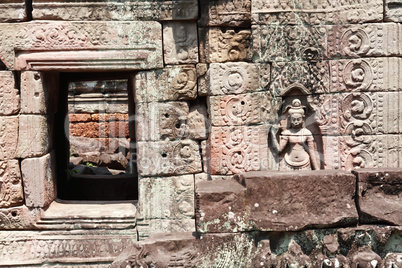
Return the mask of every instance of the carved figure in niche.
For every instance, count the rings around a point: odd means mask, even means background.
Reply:
[[[270,242],[267,238],[266,240],[261,240],[258,245],[257,252],[256,256],[254,257],[252,267],[270,268],[276,266],[276,255],[274,255],[271,251],[270,246]]]
[[[271,127],[270,131],[273,145],[278,154],[285,152],[280,164],[280,169],[287,170],[309,170],[313,169],[316,170],[321,169],[316,154],[316,147],[312,133],[304,126],[305,108],[299,99],[294,99],[291,106],[286,107],[288,114],[288,127],[279,136],[279,144],[276,137],[277,131],[278,131],[277,127]]]
[[[293,240],[292,239],[289,245],[288,251],[279,257],[278,263],[277,267],[282,268],[294,268],[298,267],[302,268],[307,267],[311,267],[311,261],[309,257],[308,256],[304,254],[300,246]]]
[[[351,267],[354,268],[377,268],[382,267],[382,260],[380,256],[373,251],[372,250],[369,246],[366,246],[359,248],[357,253],[352,257],[352,263]]]
[[[315,266],[315,267],[324,268],[333,268],[337,267],[342,268],[348,268],[350,267],[350,263],[349,259],[339,253],[340,248],[336,236],[330,235],[326,235],[323,240],[323,244],[322,253],[318,254],[317,258],[317,262]]]

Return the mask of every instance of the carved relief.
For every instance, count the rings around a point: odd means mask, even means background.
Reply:
[[[1,3],[0,4],[0,22],[25,21],[27,17],[26,13],[26,9],[25,2],[21,0],[9,0]]]
[[[323,243],[322,251],[317,256],[313,261],[314,267],[329,268],[350,268],[350,263],[349,259],[344,256],[340,254],[340,246],[338,242],[337,237],[333,235],[326,235],[323,239],[322,243]]]
[[[0,160],[11,159],[15,157],[18,143],[18,136],[19,128],[18,126],[19,122],[19,118],[15,116],[6,117],[4,116],[0,116]]]
[[[200,2],[201,14],[200,24],[203,26],[249,26],[251,19],[251,0],[246,0],[224,1],[226,0],[212,1],[205,0]]]
[[[282,268],[291,267],[310,267],[311,265],[311,261],[309,257],[308,256],[304,254],[301,248],[298,244],[298,243],[293,240],[290,241],[289,247],[287,252],[278,257],[278,267]]]
[[[253,18],[256,22],[263,23],[298,24],[306,24],[310,25],[315,24],[335,24],[358,23],[373,21],[382,21],[382,3],[376,0],[366,1],[356,0],[358,1],[341,1],[337,2],[323,1],[318,2],[316,1],[268,1],[258,0],[252,2],[252,14]]]
[[[384,3],[384,8],[385,6],[384,13],[384,20],[387,21],[399,22],[400,23],[402,22],[402,18],[401,5],[396,2],[392,0],[386,0]]]
[[[8,235],[0,233],[3,242],[0,246],[0,256],[2,256],[2,265],[12,266],[16,265],[36,263],[38,264],[55,262],[72,263],[85,259],[87,263],[96,262],[111,262],[122,252],[125,247],[130,247],[136,242],[136,238],[134,234],[126,235],[76,235],[72,236],[67,234],[53,233],[44,235],[37,232],[28,231],[23,234]]]
[[[350,25],[336,26],[327,26],[328,40],[328,51],[329,57],[350,57],[354,58],[368,56],[376,57],[380,56],[401,55],[402,53],[402,47],[399,45],[402,28],[400,25],[391,23],[382,24],[371,23],[367,24]]]
[[[402,83],[400,83],[402,60],[397,58],[364,58],[366,59],[344,60],[329,61],[331,77],[331,92],[344,92],[367,91],[398,91],[402,89]],[[389,75],[384,75],[386,73]]]
[[[235,174],[248,171],[264,170],[269,169],[271,164],[267,158],[268,152],[267,136],[268,128],[267,126],[244,127],[241,126],[237,127],[212,127],[210,142],[210,160],[211,174],[215,175],[217,174],[226,175]]]
[[[19,104],[20,96],[18,90],[15,86],[15,83],[13,73],[9,71],[0,71],[0,115],[9,115],[16,114],[19,110]]]
[[[402,254],[400,253],[388,253],[384,259],[383,264],[384,262],[384,268],[397,268],[402,267]]]
[[[252,25],[253,41],[253,59],[258,62],[282,62],[303,60],[312,61],[322,60],[326,54],[326,49],[327,29],[323,27],[281,26],[273,25]]]
[[[17,207],[0,209],[0,229],[10,230],[17,229],[21,230],[22,229],[30,229],[35,228],[35,224],[37,220],[38,212],[37,210],[30,210],[24,206],[19,206]],[[0,246],[1,248],[1,243]],[[0,255],[1,257],[1,252]]]
[[[17,206],[23,204],[23,196],[22,183],[18,160],[10,160],[8,161],[1,161],[0,164],[0,208]]]
[[[36,70],[63,69],[123,69],[148,69],[162,67],[162,48],[161,25],[156,22],[59,22],[52,22],[33,22],[21,24],[4,24],[0,30],[1,58],[8,68],[23,70],[32,69]],[[65,61],[73,62],[66,66]],[[115,61],[120,58],[125,60]],[[100,58],[103,62],[99,63]]]
[[[210,95],[242,94],[247,92],[262,91],[269,85],[270,79],[270,64],[253,64],[240,62],[238,63],[212,63],[208,71],[209,76],[209,80],[208,80]]]
[[[198,41],[197,28],[195,23],[187,22],[165,22],[163,25],[163,33],[164,55],[165,63],[168,64],[193,63],[198,63]]]
[[[270,245],[270,240],[266,239],[267,240],[261,240],[258,245],[256,255],[253,260],[253,266],[251,267],[275,267],[276,265],[276,255],[271,252]]]
[[[164,103],[139,103],[137,106],[137,120],[142,124],[136,124],[136,130],[137,140],[151,140],[155,141],[168,139],[169,140],[184,139],[188,138],[195,139],[206,139],[206,133],[205,131],[206,127],[205,122],[206,114],[195,110],[190,112],[189,105],[185,102],[166,102]]]
[[[276,96],[282,95],[297,84],[309,90],[308,94],[325,93],[329,92],[329,80],[328,63],[324,61],[322,62],[289,62],[287,63],[283,62],[273,63],[272,68],[272,82],[270,86],[271,92]]]
[[[288,116],[287,121],[288,121],[287,126],[279,135],[279,143],[277,139],[278,126],[271,127],[270,132],[271,141],[274,148],[273,148],[280,157],[280,170],[309,170],[313,169],[316,170],[320,169],[320,162],[317,154],[317,150],[313,135],[312,135],[311,131],[306,128],[304,123],[305,111],[299,99],[293,99],[291,106],[286,107],[285,113],[287,112]]]
[[[92,1],[84,2],[78,2],[66,0],[57,2],[44,0],[33,0],[33,17],[36,21],[37,19],[48,20],[69,20],[73,21],[82,20],[88,21],[93,20],[128,20],[141,21],[178,20],[195,19],[198,14],[198,5],[197,1],[191,0],[156,1],[135,1],[113,2]]]
[[[204,43],[199,46],[204,48],[202,52],[204,53],[203,60],[209,63],[219,62],[238,61],[246,61],[250,60],[251,56],[250,44],[251,30],[242,30],[236,31],[233,29],[228,29],[224,31],[218,28],[206,28],[208,29],[203,29],[200,33],[202,37],[201,39]]]
[[[149,237],[150,235],[160,233],[164,233],[187,232],[195,232],[195,219],[185,219],[157,219],[137,220],[137,227],[139,234],[140,240],[143,240]]]
[[[215,126],[222,126],[243,125],[271,122],[275,121],[277,117],[276,111],[274,111],[274,107],[276,107],[277,100],[271,96],[270,92],[258,92],[256,93],[244,94],[236,95],[214,96],[209,97],[209,106],[210,110],[211,124]]]
[[[374,252],[373,252],[371,248],[367,246],[362,246],[364,247],[359,248],[357,252],[355,254],[351,259],[351,268],[356,268],[360,267],[365,268],[378,268],[382,267],[382,260],[380,256]]]
[[[138,171],[140,175],[144,176],[167,175],[176,175],[202,172],[202,168],[199,147],[196,141],[188,140],[182,140],[180,141],[150,142],[138,142]]]
[[[157,178],[142,178],[139,182],[139,194],[142,198],[139,203],[139,213],[141,219],[189,219],[194,218],[194,175],[185,175],[183,176]]]
[[[135,75],[135,102],[141,102],[166,101],[191,99],[195,99],[197,95],[197,81],[196,70],[193,65],[185,65],[181,66],[167,67],[162,70],[140,72]]]

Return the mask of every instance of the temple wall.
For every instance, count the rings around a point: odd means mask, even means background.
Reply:
[[[402,5],[398,1],[276,1],[276,0],[71,1],[27,0],[7,0],[0,3],[0,267],[109,267],[117,259],[115,266],[126,267],[128,260],[134,258],[138,265],[165,264],[182,268],[197,261],[199,267],[284,267],[294,260],[300,266],[321,266],[320,252],[342,255],[339,260],[358,266],[367,258],[379,265],[373,267],[402,267]],[[101,154],[116,162],[123,161],[122,169],[130,170],[132,190],[124,182],[112,189],[126,188],[133,193],[123,200],[68,200],[68,181],[59,179],[66,171],[62,163],[69,156],[64,152],[80,143],[69,139],[71,135],[96,139],[97,143],[82,142],[93,151],[99,150],[98,158],[89,158],[77,163],[100,161]],[[84,80],[127,79],[128,87],[116,89],[116,92],[66,92],[68,82],[75,81],[74,75]],[[197,233],[197,237],[181,236],[146,239],[151,235],[172,232]],[[115,151],[124,147],[123,158],[114,160]],[[297,113],[302,121],[301,128],[291,122]],[[100,184],[89,184],[87,191],[96,191]],[[258,258],[273,256],[268,264]],[[164,255],[154,253],[164,247]],[[176,250],[169,248],[169,244],[176,244]],[[121,252],[135,248],[134,253]],[[148,260],[142,252],[150,252]],[[108,119],[100,118],[110,112]],[[194,256],[198,251],[203,259]],[[131,103],[128,108],[121,103]]]

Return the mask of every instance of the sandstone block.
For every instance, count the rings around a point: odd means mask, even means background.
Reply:
[[[277,112],[273,109],[275,100],[269,92],[258,92],[254,93],[235,95],[213,96],[209,97],[209,112],[211,119],[211,124],[214,126],[225,126],[246,125],[264,123],[269,121],[272,122],[277,118]]]
[[[130,1],[118,2],[120,1],[105,2],[96,0],[83,2],[77,2],[69,0],[60,1],[42,0],[33,0],[33,17],[36,21],[37,19],[48,20],[73,20],[71,21],[83,20],[87,21],[94,20],[109,20],[138,21],[181,20],[187,20],[196,19],[198,15],[198,2],[194,0],[154,1],[150,0],[140,1]]]
[[[370,57],[393,56],[400,56],[402,53],[402,47],[401,43],[402,35],[402,25],[395,23],[367,23],[369,24],[345,25],[335,25],[327,26],[328,44],[328,54],[330,58],[335,57],[345,57],[349,58]]]
[[[164,140],[173,140],[190,138],[191,139],[206,139],[206,114],[196,109],[190,112],[189,105],[185,102],[165,102],[163,103],[141,103],[137,104],[136,120],[141,123],[136,123],[136,131],[137,141],[149,140],[153,141]]]
[[[360,221],[362,224],[373,223],[384,223],[394,225],[402,225],[402,204],[401,200],[402,196],[402,182],[401,178],[402,174],[400,169],[384,168],[386,169],[358,169],[352,172],[358,177],[358,202],[360,213]]]
[[[182,100],[195,99],[197,95],[197,76],[195,67],[192,65],[182,65],[180,66],[169,66],[161,70],[141,72],[137,73],[135,77],[135,101],[138,102],[171,101]]]
[[[305,24],[309,25],[316,24],[337,24],[360,23],[375,21],[382,21],[383,17],[383,2],[378,0],[362,1],[361,0],[350,2],[320,2],[300,0],[296,1],[270,1],[258,0],[256,1],[252,1],[252,17],[254,23],[277,24]]]
[[[215,175],[229,175],[249,171],[267,170],[271,167],[273,159],[268,159],[268,125],[262,125],[260,126],[248,126],[226,127],[212,127],[210,137],[210,148],[208,152],[207,158],[209,161],[210,174]]]
[[[178,141],[144,142],[137,142],[138,150],[138,173],[142,176],[175,175],[197,173],[202,172],[202,167],[199,146],[197,142],[189,140],[182,140]]]
[[[208,68],[207,64],[203,63],[200,63],[196,65],[197,76],[198,88],[198,96],[206,96],[208,95],[209,87],[208,83],[209,77],[209,73],[207,72]]]
[[[21,115],[19,118],[19,129],[18,142],[17,157],[24,158],[42,156],[49,152],[50,145],[49,142],[49,129],[47,119],[45,116],[39,115]]]
[[[0,228],[2,230],[6,230],[7,233],[10,234],[10,230],[27,230],[35,228],[35,226],[37,219],[37,211],[31,210],[25,206],[15,206],[17,207],[6,208],[0,209],[0,219],[1,217]],[[0,231],[0,236],[3,232],[4,235],[4,231]],[[21,201],[23,198],[21,194]],[[17,249],[14,250],[17,251]],[[14,232],[17,233],[19,232]]]
[[[39,158],[34,158],[24,159],[21,163],[21,171],[23,180],[25,196],[25,204],[27,207],[46,208],[50,203],[54,201],[55,197],[55,161],[56,161],[54,153],[51,153]]]
[[[270,79],[270,64],[254,64],[242,62],[238,63],[214,63],[210,64],[210,68],[208,70],[208,77],[207,84],[209,88],[209,95],[215,95],[240,94],[249,92],[262,91],[269,85]]]
[[[337,60],[329,61],[330,72],[331,76],[330,80],[331,82],[331,92],[348,92],[377,91],[381,92],[392,91],[402,91],[402,59],[394,57],[390,57],[388,58],[369,58],[349,60]]]
[[[20,24],[3,24],[0,30],[0,43],[2,48],[0,52],[0,58],[9,69],[26,70],[111,70],[132,70],[160,68],[163,66],[162,41],[161,25],[157,22],[144,21],[140,22],[58,22],[54,21],[42,22],[33,21],[28,23]],[[58,34],[56,39],[53,35],[56,31]]]
[[[26,71],[21,73],[21,112],[25,114],[46,114],[47,111],[46,106],[47,102],[49,102],[49,96],[48,88],[45,88],[43,77],[44,75],[39,72]]]
[[[200,1],[201,16],[198,21],[200,26],[242,26],[246,27],[250,25],[251,19],[251,0],[237,0],[228,2],[223,0],[215,1],[205,0]]]
[[[6,1],[3,1],[0,5],[0,22],[24,21],[27,19],[27,18],[25,2],[26,1],[20,0],[10,0]]]
[[[198,41],[197,28],[196,23],[192,22],[165,22],[163,25],[163,34],[164,56],[164,60],[166,64],[194,63],[198,63]]]
[[[294,231],[312,227],[319,228],[326,228],[334,225],[341,226],[357,222],[358,216],[353,199],[355,192],[356,180],[352,174],[338,171],[316,171],[273,172],[252,172],[236,175],[235,180],[224,181],[200,182],[196,184],[196,207],[197,230],[201,232],[231,232],[256,230],[265,231]]]
[[[298,89],[298,94],[305,95],[320,93],[329,93],[330,82],[329,79],[330,78],[328,61],[295,61],[293,62],[276,62],[272,64],[272,71],[271,78],[272,82],[270,85],[270,90],[274,96],[281,96],[289,94],[294,89]]]
[[[17,88],[16,90],[14,77],[13,73],[9,71],[0,71],[0,93],[2,96],[0,100],[0,115],[10,115],[15,114],[19,111],[20,103],[19,104],[20,96]]]
[[[72,122],[88,122],[92,121],[92,119],[91,114],[90,114],[84,113],[86,114],[68,114],[70,124]],[[96,121],[100,121],[98,120],[93,120]]]
[[[250,46],[251,40],[251,30],[240,30],[233,28],[224,30],[216,27],[212,27],[210,28],[200,28],[200,52],[201,62],[212,63],[235,61],[251,61],[251,50]]]
[[[313,61],[321,60],[325,58],[326,52],[327,29],[323,26],[295,26],[291,25],[287,26],[269,25],[253,25],[252,27],[253,59],[257,62],[279,62],[298,61],[302,60]]]
[[[0,145],[1,143],[0,158],[1,160],[14,158],[16,155],[18,141],[19,123],[19,118],[15,116],[10,117],[0,116]]]
[[[400,6],[397,1],[387,0],[384,3],[385,8],[384,13],[385,11],[384,18],[387,21],[400,22],[398,23],[402,22],[402,10]]]
[[[24,199],[22,185],[21,175],[19,167],[19,163],[18,160],[10,160],[6,161],[0,161],[0,208],[4,208],[17,206],[22,204]],[[5,223],[0,222],[0,225]]]
[[[139,233],[139,241],[144,240],[151,236],[159,234],[171,234],[189,232],[193,233],[196,230],[195,225],[195,219],[172,219],[174,220],[166,219],[152,219],[150,220],[139,220],[137,223],[137,229]]]
[[[190,219],[194,218],[194,175],[183,175],[183,176],[148,178],[141,178],[139,181],[139,196],[141,196],[139,203],[139,208],[140,218],[145,219]]]

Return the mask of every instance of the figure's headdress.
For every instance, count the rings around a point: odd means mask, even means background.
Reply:
[[[304,116],[305,112],[304,110],[304,106],[301,105],[301,101],[298,99],[294,99],[291,106],[288,106],[288,110],[289,116],[293,114],[299,114],[303,116]]]

